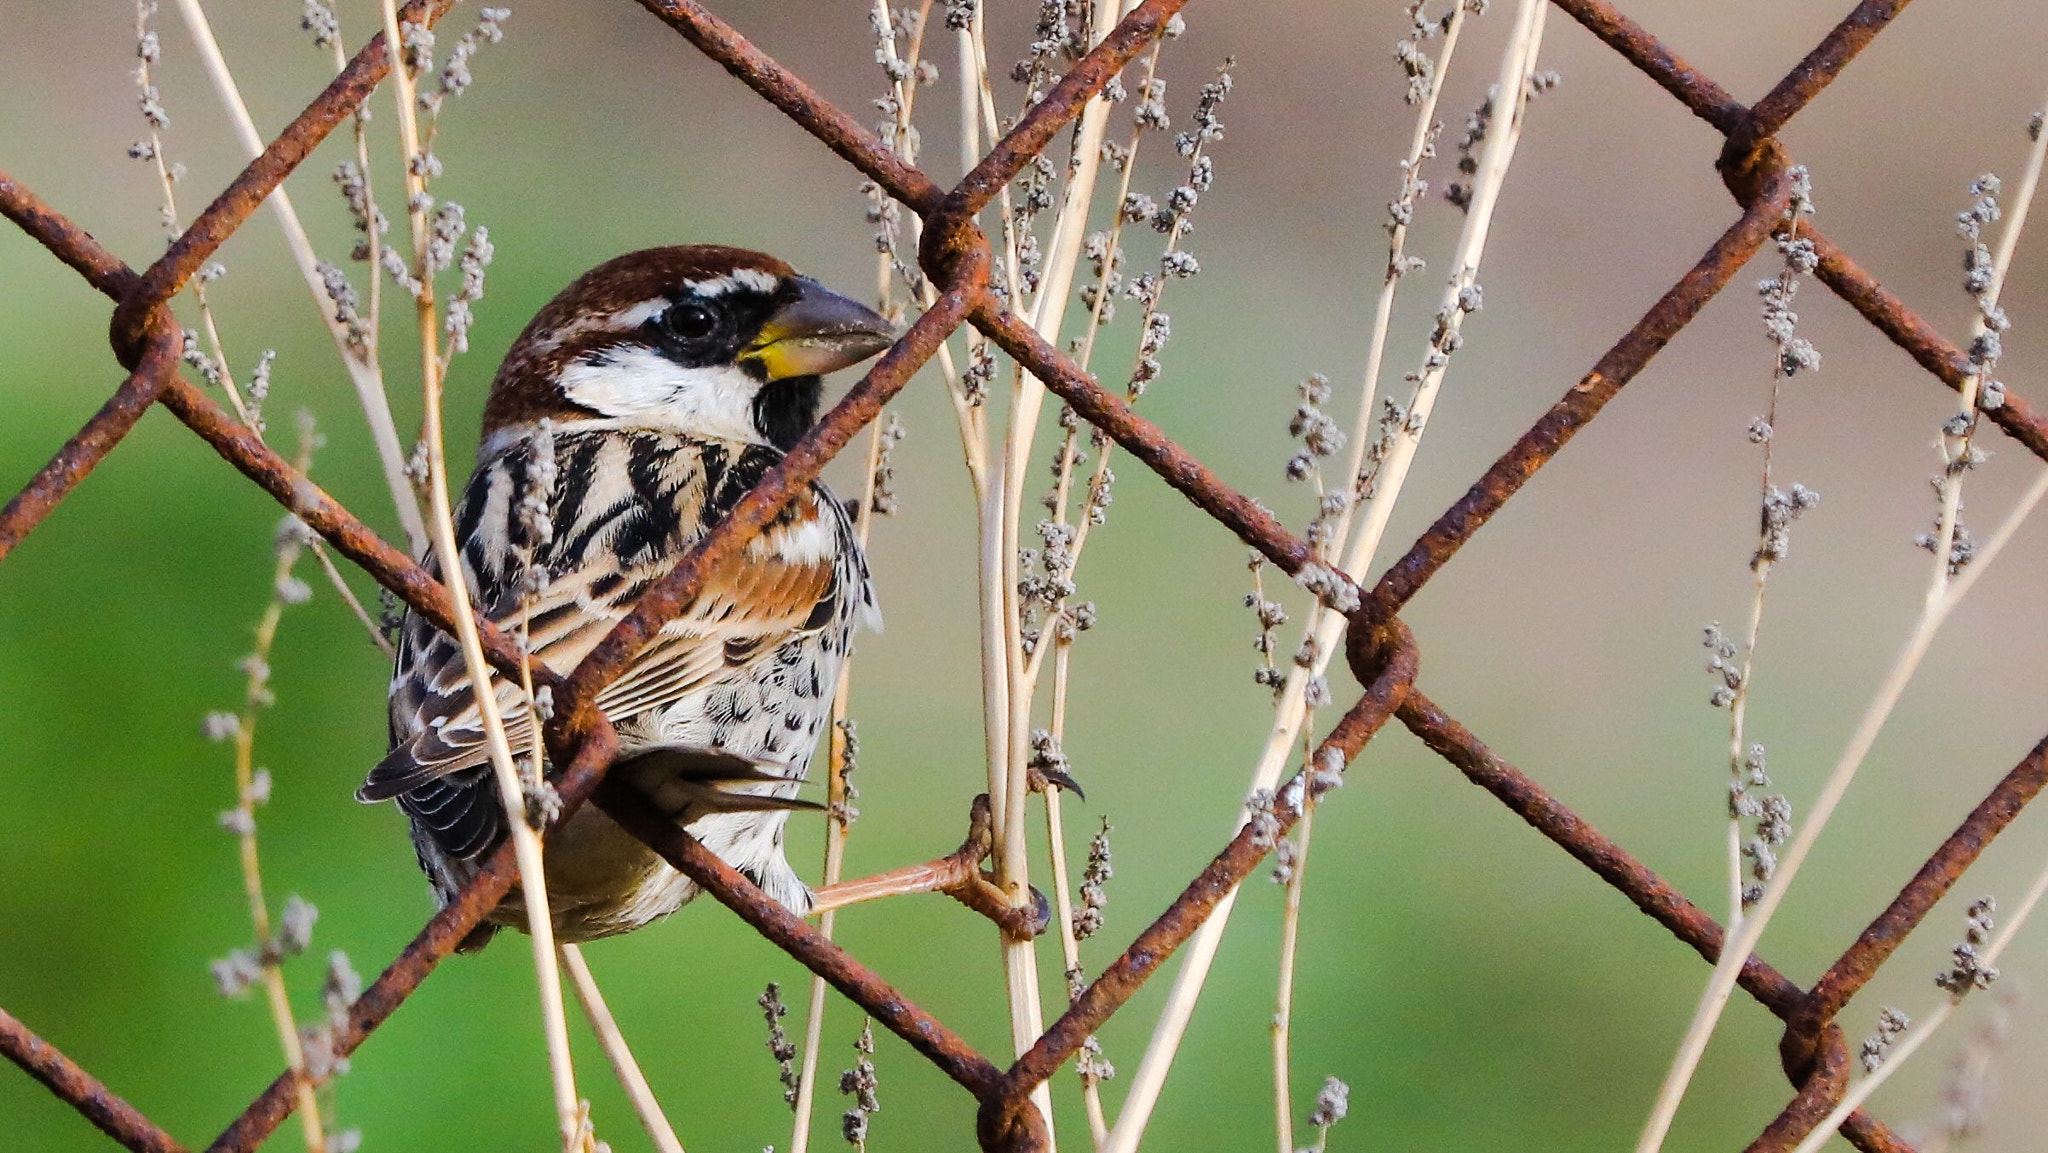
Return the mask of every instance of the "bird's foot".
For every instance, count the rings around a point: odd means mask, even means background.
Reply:
[[[1051,907],[1042,893],[1028,888],[1026,903],[1014,903],[1006,889],[979,866],[993,849],[993,825],[989,801],[985,794],[976,797],[971,810],[969,833],[958,850],[934,860],[867,877],[823,886],[814,892],[812,913],[820,913],[887,896],[927,892],[943,892],[992,920],[1014,939],[1030,940],[1044,932],[1051,922]]]

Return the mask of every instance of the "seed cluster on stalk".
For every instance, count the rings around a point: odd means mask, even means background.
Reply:
[[[1860,1063],[1865,1073],[1875,1073],[1884,1063],[1893,1044],[1907,1032],[1912,1023],[1908,1015],[1894,1008],[1887,1007],[1880,1012],[1874,1033],[1862,1042],[1860,1053]]]
[[[852,1106],[842,1115],[842,1136],[847,1143],[864,1151],[873,1115],[881,1110],[877,1094],[879,1081],[873,1059],[875,1048],[871,1021],[864,1022],[862,1032],[855,1042],[856,1062],[852,1068],[842,1071],[838,1087],[842,1094],[853,1098]]]
[[[1074,911],[1072,928],[1076,939],[1087,939],[1103,926],[1103,911],[1107,904],[1106,885],[1114,876],[1110,838],[1111,827],[1105,817],[1098,831],[1091,840],[1079,892],[1080,902]]]
[[[1982,954],[1995,924],[1996,901],[1986,895],[1974,901],[1967,910],[1965,939],[1953,946],[1951,967],[1935,975],[1934,984],[1959,999],[1974,990],[1987,988],[1999,978],[1999,970],[1985,963]]]
[[[1969,368],[1966,389],[1974,386],[1977,403],[1951,416],[1943,425],[1939,442],[1943,469],[1929,479],[1938,508],[1932,531],[1915,536],[1915,546],[1931,553],[1940,549],[1944,527],[1949,537],[1945,571],[1953,578],[1975,557],[1976,544],[1961,516],[1960,486],[1964,474],[1982,464],[1989,455],[1973,442],[1982,413],[2003,407],[2006,387],[1993,377],[2003,353],[2003,338],[2010,328],[2010,319],[1998,302],[1999,276],[1991,250],[1985,241],[1985,229],[2003,217],[1999,197],[2003,185],[1997,175],[1985,172],[1969,185],[1970,204],[1956,216],[1957,232],[1965,242],[1963,288],[1978,316],[1978,327],[1966,352]]]
[[[790,1039],[782,1023],[789,1010],[781,999],[779,983],[769,982],[756,1003],[761,1009],[768,1029],[766,1047],[777,1064],[783,1099],[788,1107],[794,1110],[798,1098],[799,1084],[795,1063],[798,1052],[796,1044]]]

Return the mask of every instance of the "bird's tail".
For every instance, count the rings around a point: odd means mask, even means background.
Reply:
[[[686,825],[711,814],[823,809],[819,804],[790,795],[803,782],[798,770],[789,765],[736,753],[721,748],[673,744],[645,746],[620,755],[610,772],[614,777],[629,783],[666,814]]]

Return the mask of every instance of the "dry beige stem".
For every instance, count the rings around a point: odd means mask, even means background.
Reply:
[[[283,599],[274,592],[257,627],[243,712],[235,734],[234,767],[237,791],[239,861],[255,939],[260,943],[274,939],[264,891],[254,811],[257,801],[253,749],[256,717],[264,689],[261,669],[265,669],[285,605]],[[328,1146],[314,1085],[306,1075],[306,1059],[299,1029],[290,1002],[281,964],[263,964],[260,977],[266,1000],[287,1063],[295,1076],[296,1109],[309,1153],[325,1153]],[[281,542],[272,576],[272,590],[282,589],[290,579],[299,544]],[[302,453],[301,470],[307,463]]]
[[[349,375],[370,428],[393,504],[413,551],[422,550],[427,539],[416,499],[404,472],[404,455],[391,414],[378,362],[358,357],[350,349],[346,330],[335,318],[328,302],[311,244],[286,191],[280,187],[270,195],[289,247]],[[208,73],[233,122],[239,142],[252,159],[265,148],[198,0],[178,0]],[[393,77],[409,92],[411,83],[401,66],[393,69]],[[395,52],[396,33],[390,33]]]
[[[459,545],[454,534],[441,419],[441,383],[435,296],[425,257],[428,242],[424,182],[411,164],[420,147],[414,84],[402,60],[402,40],[393,0],[381,0],[386,36],[395,56],[391,74],[397,99],[400,135],[407,176],[408,212],[420,288],[415,300],[422,350],[423,440],[428,467],[429,533],[451,601],[449,608],[486,735],[493,770],[517,859],[541,996],[541,1005],[562,1147],[568,1153],[588,1147],[587,1124],[574,1082],[540,839],[527,817],[525,796],[492,686],[491,670],[481,649]]]
[[[1818,1153],[1853,1112],[1859,1108],[1951,1018],[1963,1002],[1962,995],[1945,996],[1934,1009],[1914,1019],[1908,1032],[1886,1057],[1883,1064],[1849,1089],[1835,1109],[1796,1147],[1793,1153]],[[2044,867],[2036,876],[2016,908],[2006,918],[1996,934],[1987,942],[1978,963],[1981,968],[1994,968],[1999,957],[2048,892],[2048,867]],[[2021,507],[2029,508],[2048,492],[2048,473],[2041,475]]]
[[[578,1000],[636,1114],[659,1153],[686,1153],[625,1040],[579,947],[574,944],[562,944],[561,963],[568,972]]]
[[[1498,90],[1511,107],[1497,118],[1484,146],[1443,307],[1454,330],[1462,320],[1461,293],[1475,282],[1490,223],[1525,117],[1529,78],[1534,70],[1546,8],[1539,0],[1519,0],[1515,24],[1502,58]],[[1233,888],[1181,950],[1182,961],[1111,1137],[1108,1153],[1133,1153],[1144,1133],[1227,926],[1238,892]],[[1364,571],[1378,545],[1406,477],[1444,376],[1441,364],[1423,371],[1404,425],[1382,463],[1379,483],[1366,505],[1365,521],[1345,549],[1344,568],[1353,573]],[[1316,655],[1310,669],[1298,669],[1288,678],[1276,708],[1276,720],[1253,777],[1252,790],[1272,790],[1301,733],[1308,681],[1324,672],[1345,623],[1342,615],[1317,607],[1309,627]]]
[[[1741,966],[1753,951],[1801,866],[1834,812],[1944,622],[1999,551],[1985,546],[1958,577],[1948,576],[1948,552],[1953,539],[1956,485],[1951,477],[1944,489],[1943,530],[1936,541],[1935,570],[1918,618],[1844,749],[1748,916],[1729,930],[1728,941],[1702,995],[1639,1140],[1637,1153],[1655,1153],[1660,1149],[1693,1075],[1732,992]],[[1990,302],[1995,306],[2048,154],[2048,139],[2035,141],[2022,193],[2008,219],[1994,263]],[[2000,530],[1996,542],[2002,546],[2033,506],[2030,500],[2020,505]],[[1965,380],[1965,403],[1974,411],[1977,379]]]

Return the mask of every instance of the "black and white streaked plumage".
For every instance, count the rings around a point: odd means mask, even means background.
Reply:
[[[507,355],[487,400],[479,457],[456,512],[456,533],[479,608],[506,631],[529,630],[536,659],[567,673],[816,420],[823,373],[855,363],[886,347],[892,333],[884,319],[757,252],[696,245],[641,251],[612,260],[578,279],[535,317]],[[867,570],[844,506],[816,483],[731,562],[712,574],[701,593],[596,700],[619,730],[621,753],[612,775],[640,789],[719,855],[797,913],[809,909],[811,893],[783,858],[783,826],[824,724],[853,628],[879,622]],[[459,648],[428,621],[406,617],[390,693],[391,752],[367,776],[359,800],[396,799],[408,817],[420,862],[445,902],[506,833],[487,748]],[[572,942],[625,932],[667,915],[696,894],[695,886],[589,805],[549,837],[546,874],[556,934]],[[493,686],[515,752],[531,748],[530,716],[517,685],[497,679]],[[492,917],[497,924],[525,923],[517,892]]]

